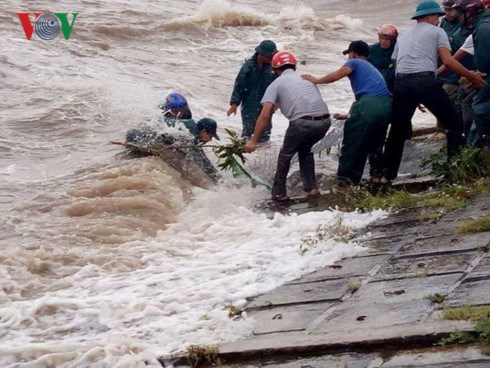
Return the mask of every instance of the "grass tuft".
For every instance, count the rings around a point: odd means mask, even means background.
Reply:
[[[444,294],[435,293],[435,294],[424,296],[423,300],[427,300],[435,304],[440,304],[444,302],[448,295]]]
[[[439,344],[441,345],[456,344],[467,344],[471,343],[488,344],[490,343],[490,306],[465,306],[458,308],[447,308],[442,311],[442,318],[446,320],[469,320],[475,322],[474,331],[468,332],[457,331],[453,333],[448,337],[441,340]]]
[[[447,182],[456,183],[465,183],[472,182],[479,178],[490,174],[490,151],[486,149],[463,147],[458,154],[454,156],[448,161],[446,153],[442,151],[437,152],[424,159],[421,166],[430,169],[431,174]]]
[[[218,356],[219,352],[218,347],[214,346],[208,346],[190,345],[187,350],[188,358],[190,362],[192,367],[195,368],[212,365],[216,365],[220,366],[221,362]]]
[[[347,291],[351,294],[353,294],[358,291],[361,286],[360,282],[356,280],[350,280],[347,285]]]
[[[306,253],[319,244],[323,243],[325,241],[330,239],[339,242],[348,243],[355,233],[355,229],[344,224],[343,216],[339,214],[336,217],[326,224],[317,225],[316,232],[313,236],[307,236],[302,239],[301,240],[300,250],[302,254]]]
[[[227,303],[229,304],[225,304],[224,309],[227,310],[228,310],[228,317],[234,319],[241,318],[243,313],[243,310],[239,308],[234,306],[232,303]]]
[[[478,219],[473,220],[469,220],[463,223],[460,228],[459,232],[463,234],[484,232],[489,231],[490,231],[490,216],[485,216],[485,217]]]
[[[445,320],[460,320],[483,321],[490,319],[490,306],[463,306],[465,307],[453,308],[447,308],[442,311],[442,318]]]

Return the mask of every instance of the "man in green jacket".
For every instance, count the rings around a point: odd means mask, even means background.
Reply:
[[[459,11],[454,7],[458,0],[445,0],[441,3],[445,13],[438,27],[442,28],[447,33],[451,48],[451,54],[454,55],[464,43],[467,38],[472,32],[462,25],[459,20]],[[448,72],[438,77],[444,81],[444,88],[453,102],[457,97],[457,91],[459,87],[459,75],[453,72]],[[458,61],[469,70],[473,70],[472,56],[466,56]]]
[[[397,28],[391,24],[385,24],[378,31],[378,36],[379,42],[369,46],[369,57],[368,61],[381,73],[384,78],[390,93],[393,89],[395,80],[395,67],[392,58],[392,54],[395,47],[398,34]]]
[[[254,131],[256,121],[259,116],[262,109],[261,100],[267,88],[276,78],[270,65],[272,58],[277,51],[275,43],[270,40],[263,40],[255,49],[255,54],[243,64],[236,78],[230,101],[230,107],[227,112],[228,116],[236,114],[237,108],[241,103],[241,112],[243,128],[241,136],[249,140]],[[271,118],[266,128],[263,132],[259,141],[264,142],[269,141],[272,125]]]
[[[490,51],[490,10],[486,9],[482,1],[478,0],[458,0],[455,7],[461,11],[462,16],[462,20],[465,26],[473,30],[472,34],[474,45],[474,56],[475,66],[478,72],[486,74],[485,79],[487,84],[477,92],[474,98],[472,106],[474,117],[474,121],[480,140],[477,145],[490,147]]]

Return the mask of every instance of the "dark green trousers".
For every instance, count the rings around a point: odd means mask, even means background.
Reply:
[[[347,184],[358,185],[362,177],[368,154],[370,158],[371,174],[382,173],[383,166],[380,153],[384,144],[387,130],[391,117],[392,102],[391,97],[376,97],[367,95],[363,95],[352,105],[349,116],[344,125],[344,136],[342,144],[338,170],[337,174],[340,182]]]

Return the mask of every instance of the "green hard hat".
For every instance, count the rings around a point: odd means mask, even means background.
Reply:
[[[440,5],[435,1],[430,0],[428,1],[423,1],[419,3],[414,14],[411,19],[415,19],[428,15],[433,14],[444,15],[445,13],[442,9]]]
[[[267,57],[272,57],[276,52],[277,54],[277,49],[276,45],[273,41],[269,40],[264,40],[254,49],[257,53]]]

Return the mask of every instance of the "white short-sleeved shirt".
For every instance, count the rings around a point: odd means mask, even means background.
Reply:
[[[392,59],[396,59],[396,74],[402,73],[407,74],[423,72],[436,72],[438,65],[438,52],[439,48],[444,47],[451,50],[451,48],[447,34],[443,29],[425,22],[419,22],[413,27],[398,38],[395,48],[393,52]]]
[[[262,104],[268,102],[279,105],[282,114],[292,121],[304,116],[318,116],[330,113],[329,112],[327,105],[323,100],[321,95],[316,85],[301,78],[300,74],[291,69],[286,69],[274,82],[269,85],[261,101]]]
[[[469,36],[468,36],[464,43],[460,48],[460,50],[464,51],[471,55],[474,55],[474,49],[473,36],[471,35]]]

